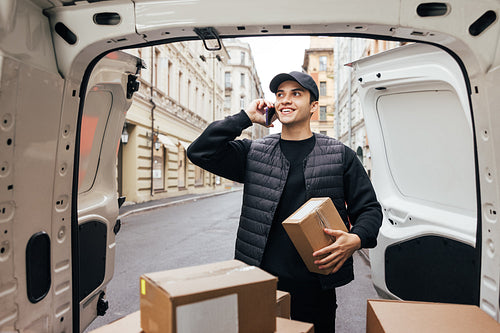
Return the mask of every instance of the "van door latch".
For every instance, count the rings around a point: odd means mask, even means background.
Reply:
[[[133,98],[132,97],[134,93],[135,92],[139,90],[140,83],[137,80],[137,76],[130,74],[129,76],[128,74],[127,91],[127,99]]]
[[[97,315],[100,316],[104,316],[109,307],[109,303],[108,302],[105,298],[105,293],[103,292],[101,292],[97,303]]]

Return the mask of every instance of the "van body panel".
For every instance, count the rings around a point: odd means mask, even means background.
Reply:
[[[80,328],[86,328],[98,314],[97,307],[98,302],[103,302],[105,288],[113,276],[116,243],[114,228],[118,214],[117,173],[117,153],[126,113],[132,102],[131,95],[127,96],[130,77],[135,78],[140,70],[141,60],[125,52],[112,52],[101,59],[94,68],[87,84],[86,101],[83,111],[80,137],[78,205],[79,273]]]
[[[484,224],[479,213],[486,207],[480,205],[482,192],[481,165],[486,161],[479,152],[478,144],[488,137],[488,130],[482,130],[478,140],[476,118],[482,118],[481,112],[472,112],[464,71],[450,55],[437,48],[421,44],[414,44],[385,52],[353,63],[360,86],[361,96],[373,159],[373,182],[384,211],[384,221],[380,231],[378,247],[370,251],[374,285],[382,294],[405,299],[478,304],[493,317],[498,316],[493,305],[498,296],[497,288],[493,286],[497,273],[494,268],[491,276],[485,276],[483,266],[497,267],[495,255],[491,250],[492,224]],[[491,169],[487,174],[486,182],[492,183]],[[405,283],[398,282],[409,272],[410,276]],[[444,290],[448,290],[447,296],[437,297]],[[480,91],[475,85],[473,95]],[[485,279],[490,287],[484,289]],[[483,234],[489,240],[485,244]],[[469,281],[464,286],[460,281]],[[495,209],[490,207],[492,216]],[[438,257],[443,264],[435,261]],[[427,294],[423,290],[434,291]]]
[[[405,64],[412,77],[401,77],[405,63],[383,64],[382,78],[366,77],[364,99],[368,99],[367,129],[371,147],[380,152],[383,160],[372,154],[377,166],[373,176],[380,199],[386,209],[378,249],[372,252],[372,259],[385,269],[374,273],[374,285],[396,297],[387,287],[383,248],[397,261],[402,259],[397,253],[414,253],[423,243],[439,249],[443,258],[457,250],[473,264],[473,297],[490,316],[499,321],[500,258],[495,250],[500,247],[499,206],[500,124],[498,84],[500,77],[500,26],[498,18],[482,27],[477,35],[471,34],[471,27],[487,12],[500,13],[500,2],[493,0],[447,2],[448,10],[444,15],[425,17],[418,15],[419,0],[392,0],[320,1],[307,3],[296,1],[257,1],[223,0],[212,1],[128,0],[99,1],[61,0],[3,0],[0,5],[0,209],[0,243],[4,249],[0,256],[0,331],[73,332],[82,331],[95,315],[95,305],[112,275],[114,236],[110,229],[117,217],[114,160],[123,119],[116,106],[127,107],[118,83],[90,83],[93,69],[105,54],[117,49],[199,38],[193,28],[213,27],[221,37],[284,35],[330,35],[401,39],[437,45],[442,51],[429,50],[422,53],[434,54],[438,65],[424,64],[427,69],[423,76],[412,60]],[[84,279],[89,293],[80,301],[80,293],[73,286],[80,278],[73,258],[78,258],[79,226],[84,230],[93,225],[106,240],[104,249],[92,255],[106,255],[106,263],[100,273]],[[34,291],[36,304],[28,299],[26,252],[28,241],[42,231],[50,237],[50,288],[44,297],[44,287]],[[95,134],[86,168],[77,164],[82,147],[79,134],[90,129]],[[408,177],[416,172],[413,162],[439,160],[438,174],[426,172],[427,177]],[[119,24],[102,24],[94,20],[96,13],[118,13]],[[405,149],[397,142],[404,139],[425,159],[414,156],[402,160]],[[103,107],[100,111],[83,119],[86,103]],[[106,119],[106,125],[93,127],[92,118]],[[96,158],[104,153],[111,158],[96,164]],[[412,103],[400,113],[397,104]],[[110,95],[117,96],[119,103],[110,103]],[[371,60],[359,64],[358,74]],[[414,126],[399,123],[411,118]],[[402,52],[412,53],[416,48],[405,48]],[[86,172],[79,184],[80,169]],[[263,16],[262,8],[274,14]],[[439,112],[451,103],[453,109]],[[463,154],[457,154],[457,146],[463,147]],[[398,282],[398,274],[390,276]],[[88,91],[97,87],[95,94]],[[438,142],[441,149],[432,146]]]

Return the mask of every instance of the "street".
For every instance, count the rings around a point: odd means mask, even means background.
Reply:
[[[234,254],[234,245],[243,191],[237,191],[181,204],[130,215],[123,218],[121,231],[117,235],[115,270],[113,279],[108,286],[106,294],[110,307],[105,316],[97,318],[86,331],[99,327],[135,311],[139,310],[139,276],[145,273],[232,259]],[[366,260],[358,252],[354,254],[355,271],[355,280],[348,285],[337,289],[338,308],[337,313],[337,332],[346,332],[350,333],[365,332],[366,298],[378,298],[371,282],[370,270]]]

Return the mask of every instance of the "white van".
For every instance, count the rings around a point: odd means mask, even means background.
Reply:
[[[142,66],[141,60],[118,50],[196,38],[217,46],[217,38],[276,35],[331,35],[411,41],[417,43],[352,63],[361,88],[368,136],[373,157],[373,180],[385,214],[377,248],[371,252],[374,284],[380,293],[397,298],[476,304],[499,321],[500,258],[495,249],[500,246],[499,206],[500,124],[500,29],[498,0],[458,0],[430,2],[415,0],[246,1],[236,0],[193,1],[149,0],[1,0],[0,9],[0,332],[81,332],[106,308],[105,289],[113,274],[115,240],[119,204],[116,192],[116,151],[127,108],[137,87],[136,77]]]

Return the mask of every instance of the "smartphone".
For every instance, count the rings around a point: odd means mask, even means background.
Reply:
[[[266,126],[272,125],[271,124],[273,120],[273,116],[275,115],[276,111],[275,107],[267,107],[265,108],[266,114]]]

